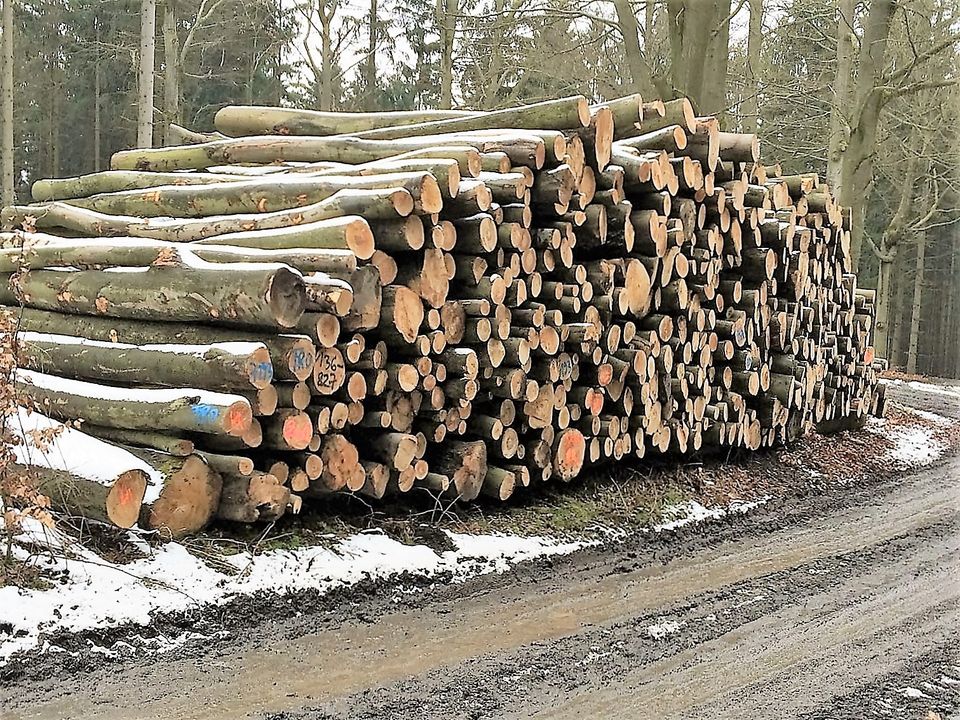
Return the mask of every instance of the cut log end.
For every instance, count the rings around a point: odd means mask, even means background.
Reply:
[[[184,460],[166,479],[159,497],[146,512],[145,524],[148,528],[158,530],[166,537],[177,538],[195,533],[205,527],[216,511],[220,501],[222,482],[220,475],[211,469],[201,457],[193,455]]]
[[[110,521],[122,528],[130,528],[136,523],[140,514],[143,501],[148,482],[148,476],[141,470],[134,469],[124,472],[119,476],[107,495],[106,502],[106,514]]]
[[[553,457],[553,466],[554,472],[562,481],[569,481],[579,473],[583,465],[586,451],[586,443],[583,435],[578,429],[568,428],[559,433],[555,442]]]
[[[274,275],[267,293],[266,300],[278,325],[285,328],[295,327],[306,308],[307,297],[304,281],[300,274],[289,270],[281,270]]]

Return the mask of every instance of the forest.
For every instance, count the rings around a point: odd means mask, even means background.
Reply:
[[[179,143],[178,124],[197,131],[211,131],[215,112],[227,104],[264,104],[323,110],[370,111],[461,108],[491,110],[577,94],[599,102],[638,91],[647,99],[689,96],[699,114],[717,115],[728,129],[758,133],[765,158],[780,159],[784,173],[816,168],[853,215],[852,253],[864,286],[877,288],[877,352],[908,372],[960,377],[960,241],[957,229],[958,156],[956,129],[960,3],[949,0],[368,0],[3,0],[2,147],[3,205],[27,200],[34,180],[105,170],[112,153],[127,148]]]

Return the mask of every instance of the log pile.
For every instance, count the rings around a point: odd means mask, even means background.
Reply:
[[[606,461],[788,444],[814,428],[838,428],[883,409],[871,342],[875,300],[850,271],[849,216],[815,174],[789,175],[761,162],[757,136],[721,131],[715,117],[697,117],[686,99],[645,103],[635,95],[596,105],[576,96],[498,112],[344,114],[229,106],[216,115],[217,139],[174,147],[118,152],[108,172],[35,183],[33,205],[3,209],[0,302],[18,316],[25,361],[17,380],[53,418],[84,420],[84,432],[136,455],[170,475],[204,468],[219,479],[215,514],[236,521],[270,520],[300,508],[300,501],[346,491],[376,498],[417,490],[468,501],[482,495],[504,501],[525,485],[573,480],[585,467]],[[207,520],[175,523],[154,505],[148,524],[188,532]]]

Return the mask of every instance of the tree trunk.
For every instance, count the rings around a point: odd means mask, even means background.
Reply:
[[[260,214],[246,214],[193,219],[141,218],[108,215],[61,203],[52,203],[42,206],[15,206],[5,209],[3,220],[6,229],[20,227],[27,217],[35,217],[38,229],[62,227],[89,236],[131,236],[179,242],[190,242],[218,236],[217,244],[229,244],[240,235],[254,238],[254,247],[262,234],[255,231],[283,230],[278,233],[267,233],[261,236],[296,237],[300,233],[318,230],[317,237],[326,237],[331,224],[320,221],[334,221],[333,226],[347,222],[353,224],[347,231],[348,240],[359,229],[355,218],[346,217],[359,214],[371,220],[405,218],[414,208],[414,202],[409,192],[395,187],[381,190],[344,190],[320,202],[300,208]],[[369,247],[368,258],[373,251],[368,232],[363,232],[355,237]],[[298,247],[311,245],[298,240],[295,244],[273,246]],[[316,245],[313,247],[341,247],[334,245]],[[336,238],[343,234],[338,229]]]
[[[333,107],[333,81],[335,65],[335,59],[332,46],[332,24],[335,13],[335,6],[327,9],[327,2],[321,2],[319,10],[321,29],[321,70],[319,104],[319,111],[330,111]]]
[[[178,136],[171,126],[180,123],[180,74],[181,70],[179,66],[180,50],[177,29],[177,17],[176,0],[165,0],[163,11],[162,29],[164,52],[164,107],[163,111],[164,123],[165,145],[174,145],[178,143]]]
[[[890,309],[890,325],[888,329],[890,336],[889,342],[890,352],[887,358],[894,367],[905,367],[904,352],[904,328],[906,324],[906,314],[904,304],[905,293],[908,285],[908,279],[904,270],[904,253],[898,253],[891,271],[896,281],[896,292],[895,299]]]
[[[355,134],[361,139],[386,140],[444,134],[482,131],[505,127],[536,130],[560,130],[587,127],[590,121],[589,105],[583,96],[572,96],[503,110],[417,124],[371,130]]]
[[[377,106],[377,71],[376,60],[379,28],[378,9],[378,0],[370,0],[368,20],[368,42],[367,55],[364,65],[364,106],[367,111],[374,111]]]
[[[701,114],[710,114],[716,116],[721,125],[725,125],[726,89],[730,51],[729,46],[730,16],[730,0],[716,0],[716,16],[717,24],[712,28],[708,37],[708,50],[705,58],[704,75],[701,94],[701,102],[697,109]]]
[[[649,39],[650,28],[645,28],[645,40],[643,50],[640,45],[638,21],[631,4],[629,0],[614,0],[614,5],[617,15],[617,22],[622,40],[624,53],[631,78],[631,88],[633,92],[639,93],[647,99],[651,99],[656,96],[650,68],[644,56],[651,46]]]
[[[14,116],[13,93],[14,31],[13,8],[13,0],[2,0],[2,50],[2,72],[0,98],[0,122],[2,122],[2,138],[0,142],[0,200],[5,207],[15,202],[14,188],[15,184]]]
[[[437,0],[437,9],[441,22],[441,69],[440,108],[448,110],[453,106],[453,54],[457,23],[456,17],[459,10],[458,0]]]
[[[911,317],[907,366],[907,373],[916,374],[918,367],[918,351],[922,308],[926,239],[926,234],[922,233],[917,242],[917,246]]]
[[[101,48],[101,25],[99,20],[95,20],[96,36],[96,55],[94,61],[94,86],[93,109],[94,113],[93,122],[93,172],[99,172],[102,167],[102,130],[101,107],[102,83],[100,58]]]
[[[827,162],[827,179],[836,194],[841,192],[843,178],[842,174],[843,154],[846,148],[849,130],[848,117],[851,82],[854,66],[854,44],[855,38],[854,27],[856,0],[840,0],[837,28],[837,56],[830,119],[830,131]]]
[[[891,347],[889,343],[889,333],[891,290],[894,265],[897,255],[897,247],[892,247],[886,256],[878,258],[879,266],[878,273],[874,344],[878,355],[892,361]]]
[[[21,330],[34,332],[87,338],[104,342],[125,343],[136,345],[156,345],[249,342],[250,330],[168,322],[153,322],[61,313],[33,309],[4,307],[6,311],[17,316]],[[316,349],[309,337],[297,334],[263,335],[259,340],[268,348],[276,380],[298,382],[311,376],[316,357]]]
[[[87,198],[65,201],[74,206],[112,215],[146,218],[197,218],[244,213],[266,213],[297,208],[326,200],[345,188],[362,190],[400,188],[407,190],[425,213],[439,213],[443,205],[441,191],[433,174],[423,171],[370,175],[356,177],[342,176],[267,178],[255,178],[235,183],[222,183],[211,185],[170,185],[153,188],[147,192],[132,190],[96,195]]]
[[[758,129],[759,111],[759,97],[760,93],[759,78],[761,62],[763,0],[749,0],[749,22],[743,94],[740,113],[742,130],[747,133],[756,133]]]
[[[724,4],[729,5],[725,0],[667,0],[667,7],[669,15],[671,58],[671,69],[673,90],[677,95],[689,97],[699,113],[704,99],[704,90],[706,86],[707,62],[713,34],[728,11],[723,9]]]
[[[882,95],[878,87],[881,80],[886,54],[886,47],[893,16],[897,7],[895,0],[875,0],[871,4],[869,14],[866,20],[855,93],[852,108],[850,128],[847,145],[842,157],[839,197],[840,204],[851,207],[852,219],[850,248],[853,272],[857,272],[861,253],[865,216],[866,196],[873,179],[873,158],[876,145]]]
[[[141,0],[140,21],[140,49],[138,59],[138,102],[137,125],[137,146],[144,148],[153,147],[154,78],[156,20],[156,0]]]

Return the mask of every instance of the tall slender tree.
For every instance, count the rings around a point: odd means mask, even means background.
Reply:
[[[137,147],[153,147],[154,103],[155,39],[156,33],[156,0],[141,0],[140,21],[140,49],[138,57],[138,101],[137,124]]]
[[[2,0],[2,20],[0,20],[0,30],[2,34],[2,80],[0,94],[0,121],[2,121],[2,138],[0,138],[0,172],[3,176],[0,180],[0,201],[4,205],[14,204],[14,178],[15,168],[14,145],[14,104],[13,93],[14,63],[14,35],[13,0]]]

